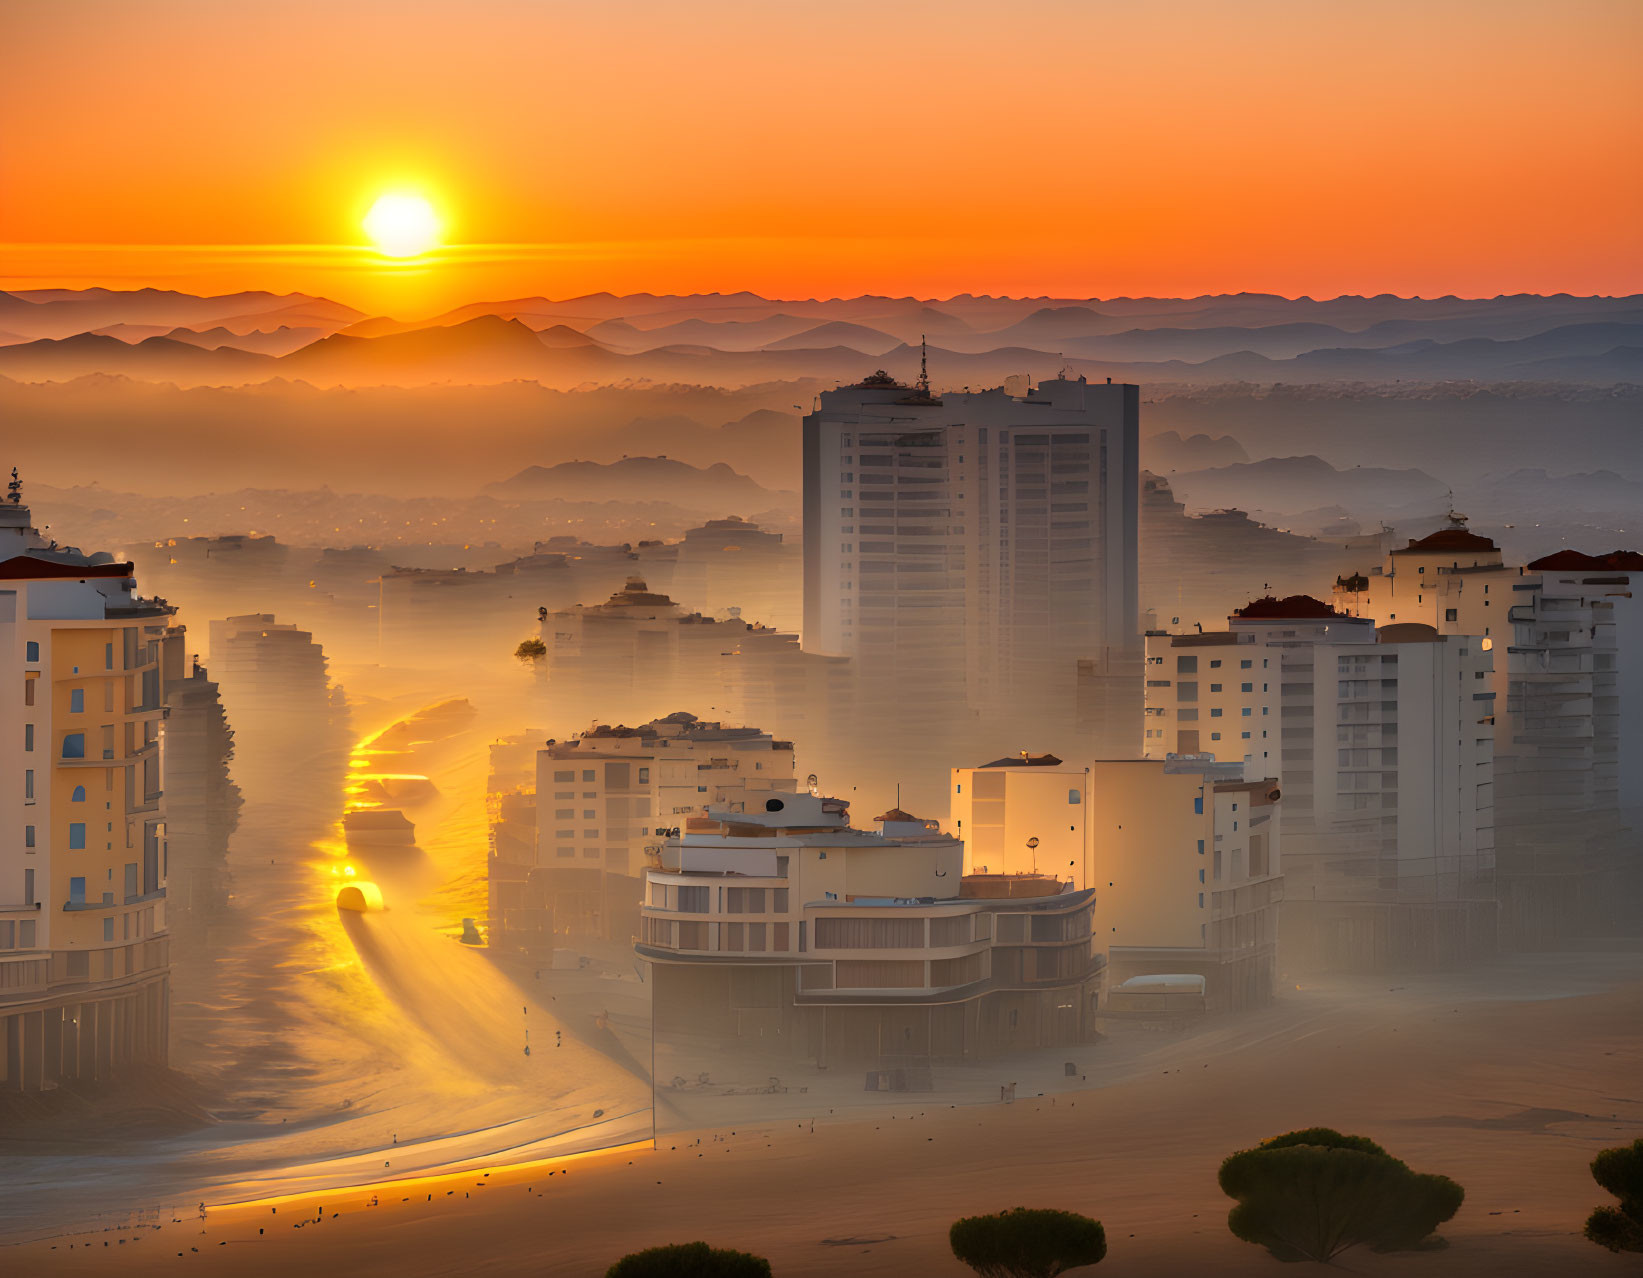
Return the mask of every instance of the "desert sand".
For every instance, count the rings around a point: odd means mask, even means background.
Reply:
[[[953,1107],[940,1092],[830,1118],[750,1117],[732,1129],[663,1136],[654,1152],[648,1147],[207,1209],[144,1228],[64,1235],[0,1251],[11,1272],[287,1275],[307,1271],[356,1275],[598,1275],[622,1253],[648,1245],[699,1238],[768,1255],[781,1278],[833,1275],[963,1275],[946,1247],[946,1226],[959,1215],[1023,1205],[1069,1208],[1102,1218],[1108,1230],[1107,1276],[1293,1273],[1228,1233],[1215,1170],[1224,1154],[1286,1129],[1322,1123],[1373,1136],[1419,1169],[1444,1172],[1464,1184],[1468,1197],[1438,1252],[1385,1257],[1349,1252],[1336,1267],[1347,1273],[1538,1275],[1636,1273],[1636,1258],[1614,1257],[1579,1236],[1585,1214],[1605,1197],[1586,1172],[1594,1151],[1643,1134],[1643,988],[1636,954],[1515,959],[1483,974],[1293,990],[1260,1022],[1271,1030],[1216,1049],[1213,1035],[1191,1035],[1155,1053],[1158,1068],[1114,1085]]]

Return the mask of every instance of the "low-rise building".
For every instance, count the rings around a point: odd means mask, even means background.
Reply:
[[[1088,768],[1068,765],[1053,754],[1032,755],[1024,750],[1018,757],[1001,758],[975,768],[952,769],[950,811],[956,836],[964,841],[967,874],[1049,874],[1083,888],[1091,886],[1088,831],[1089,809]]]
[[[1097,1008],[1104,962],[1090,945],[1094,895],[1048,876],[965,876],[963,844],[930,823],[893,809],[880,818],[875,833],[852,829],[844,802],[800,793],[743,801],[736,810],[714,808],[664,845],[658,867],[647,870],[638,952],[651,963],[655,1032],[666,1038],[733,1039],[762,1052],[814,1059],[818,1065],[964,1060],[1009,1050],[1068,1045],[1086,1040]]]
[[[1280,904],[1285,894],[1278,783],[1272,778],[1245,779],[1242,763],[1219,763],[1207,754],[1155,760],[1096,761],[1088,773],[1097,946],[1106,950],[1112,986],[1137,976],[1190,974],[1203,977],[1209,1007],[1216,1009],[1244,1009],[1269,1002],[1275,988]]]

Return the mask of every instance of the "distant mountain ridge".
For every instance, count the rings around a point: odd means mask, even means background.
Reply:
[[[1078,300],[960,296],[940,301],[872,296],[775,302],[747,292],[680,296],[595,294],[558,301],[541,297],[469,304],[421,322],[369,316],[324,298],[251,292],[203,298],[163,290],[0,293],[0,374],[24,380],[60,380],[103,372],[182,385],[238,385],[282,377],[327,386],[479,384],[524,380],[564,389],[590,382],[669,382],[737,386],[779,381],[852,382],[879,365],[904,381],[916,376],[924,338],[936,387],[996,384],[1018,372],[1038,379],[1062,372],[1157,384],[1494,381],[1544,380],[1600,385],[1643,381],[1643,297],[1364,298],[1288,299],[1259,294],[1183,299]]]

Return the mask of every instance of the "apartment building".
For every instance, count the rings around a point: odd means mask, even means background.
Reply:
[[[995,718],[1071,714],[1078,660],[1136,646],[1138,387],[1055,378],[1019,395],[1000,389],[933,394],[925,380],[910,388],[881,373],[850,387],[824,392],[804,423],[804,646],[808,651],[852,658],[864,689],[864,710],[871,712],[894,691],[894,727],[943,729],[963,709]]]
[[[1385,625],[1418,622],[1451,636],[1477,636],[1494,654],[1491,682],[1496,775],[1495,839],[1503,941],[1516,947],[1542,947],[1579,933],[1606,933],[1622,927],[1638,899],[1643,861],[1635,826],[1643,817],[1643,657],[1643,617],[1633,585],[1643,567],[1643,556],[1622,550],[1594,556],[1568,549],[1521,566],[1506,563],[1496,543],[1467,529],[1464,516],[1452,515],[1447,527],[1389,554],[1383,563],[1337,581],[1336,598],[1341,607]]]
[[[797,636],[737,618],[717,619],[689,610],[666,595],[652,590],[643,578],[632,577],[603,603],[544,612],[538,625],[544,653],[536,668],[542,706],[562,729],[595,721],[645,721],[669,706],[683,706],[700,715],[726,722],[760,722],[785,735],[832,739],[831,716],[849,699],[854,674],[848,662],[801,651]]]
[[[1287,857],[1284,961],[1314,968],[1443,964],[1494,951],[1499,933],[1495,883],[1493,640],[1440,633],[1416,622],[1377,627],[1370,618],[1348,617],[1311,596],[1256,600],[1233,615],[1224,633],[1148,636],[1146,753],[1151,759],[1198,751],[1277,776],[1284,798]]]
[[[534,752],[534,839],[526,858],[522,848],[523,796],[501,798],[494,819],[490,871],[493,941],[530,947],[550,946],[556,934],[626,939],[637,932],[642,870],[663,837],[709,807],[795,789],[793,745],[756,728],[727,726],[681,712],[635,727],[600,725],[568,741],[547,741]]]
[[[236,779],[250,802],[284,801],[289,798],[288,786],[340,772],[345,760],[346,698],[329,680],[327,654],[308,631],[264,613],[228,617],[210,622],[210,669],[218,685],[222,703],[236,734]]]
[[[707,615],[717,615],[732,609],[745,621],[758,623],[773,630],[796,634],[802,624],[801,555],[797,545],[749,520],[730,515],[688,530],[677,545],[670,595],[686,608]]]
[[[813,1059],[818,1065],[897,1064],[971,1059],[1005,1051],[1079,1043],[1091,1032],[1104,963],[1091,946],[1093,895],[1047,877],[965,876],[963,845],[928,822],[893,809],[869,832],[851,828],[845,803],[804,793],[779,795],[732,810],[714,808],[665,843],[658,867],[647,870],[638,953],[650,963],[658,1046],[730,1039],[762,1054]]]
[[[166,845],[161,755],[165,694],[161,656],[173,611],[162,601],[139,597],[131,565],[50,543],[33,529],[14,473],[9,498],[0,508],[0,716],[7,729],[0,744],[0,1046],[0,1086],[36,1091],[71,1080],[107,1080],[132,1067],[166,1062],[169,1014],[169,963],[166,912]]]

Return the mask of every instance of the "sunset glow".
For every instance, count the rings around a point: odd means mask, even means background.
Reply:
[[[1628,0],[1571,0],[1565,6],[1399,0],[1363,6],[1256,0],[1245,3],[959,5],[941,22],[921,5],[674,6],[648,0],[582,8],[493,0],[458,6],[355,4],[205,5],[169,0],[141,6],[99,5],[92,23],[73,4],[19,7],[0,46],[0,104],[14,120],[73,80],[73,99],[32,117],[0,153],[2,288],[57,287],[109,281],[216,292],[252,286],[325,292],[364,307],[424,314],[477,297],[752,289],[768,296],[979,293],[1173,296],[1248,289],[1295,295],[1626,291],[1643,285],[1643,168],[1624,161],[1643,146],[1642,7]],[[447,228],[445,250],[413,282],[369,256],[346,256],[367,206],[404,173],[422,180]],[[191,109],[188,128],[130,136],[101,126],[149,99],[157,83]],[[868,36],[895,69],[859,55]],[[616,66],[583,51],[620,47]],[[328,92],[303,92],[292,68]]]

